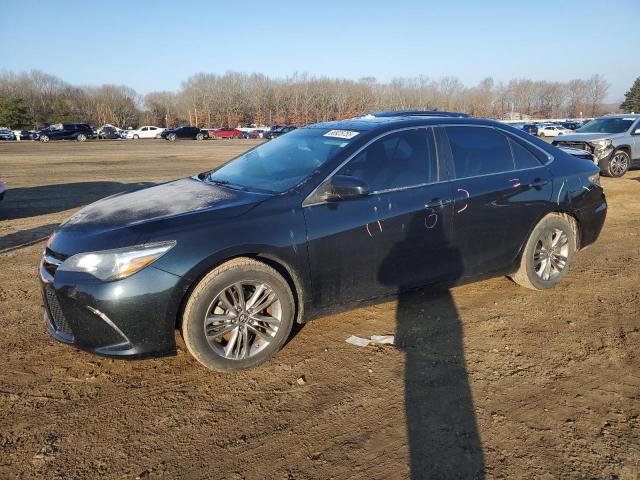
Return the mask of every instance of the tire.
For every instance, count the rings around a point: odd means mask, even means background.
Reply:
[[[261,262],[247,258],[237,258],[221,265],[210,272],[196,285],[187,302],[182,318],[181,332],[187,348],[194,358],[208,368],[221,371],[241,370],[253,367],[265,362],[281,349],[289,336],[294,322],[295,308],[292,292],[287,282],[276,270]],[[259,295],[258,303],[266,305],[273,294],[277,300],[272,302],[268,308],[252,313],[252,309],[245,307],[239,312],[228,307],[239,304],[236,285],[242,284],[241,290],[247,307],[260,286],[267,286]],[[208,339],[205,332],[214,330],[222,332],[225,336],[219,335]],[[253,314],[265,319],[270,319],[268,323],[256,321]],[[215,322],[205,321],[213,315],[223,319]],[[265,334],[265,338],[255,333],[256,330]],[[220,299],[224,295],[227,300],[226,304]],[[243,330],[248,333],[246,337],[240,334]]]
[[[540,135],[538,136],[542,137],[546,137],[546,134],[543,132],[542,132],[538,134]]]
[[[576,235],[577,230],[575,220],[566,214],[552,213],[544,217],[536,226],[529,237],[523,250],[518,270],[510,276],[513,281],[524,287],[536,290],[542,290],[555,287],[562,279],[567,274],[577,248]],[[547,262],[539,261],[541,253],[544,257],[549,250],[550,244],[557,255],[548,257]],[[558,258],[564,258],[563,264]],[[548,271],[548,278],[545,277]]]
[[[176,134],[173,134],[173,133],[167,136],[167,138],[168,140],[172,142],[176,141]]]
[[[602,160],[598,164],[603,175],[610,177],[622,177],[629,169],[631,162],[629,154],[625,150],[619,149],[613,152],[609,157]]]
[[[45,135],[41,135],[43,136],[40,136],[40,141],[45,142],[49,142],[50,139],[49,136]]]
[[[138,136],[140,135],[134,134],[132,138],[135,140],[139,140],[140,137]]]
[[[87,139],[86,135],[83,134],[79,134],[76,138],[77,141],[80,142],[85,142]]]
[[[204,135],[201,133],[200,133],[196,135],[196,140],[200,141],[204,140]]]

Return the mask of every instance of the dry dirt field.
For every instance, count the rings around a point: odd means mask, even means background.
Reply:
[[[244,150],[253,141],[169,142],[107,142],[97,143],[0,143],[0,170],[10,188],[0,210],[0,479],[88,479],[242,479],[567,478],[638,479],[640,469],[640,170],[632,171],[620,180],[603,179],[610,206],[604,231],[596,244],[578,254],[569,276],[552,292],[528,292],[503,277],[457,288],[445,293],[418,292],[316,321],[304,326],[273,361],[257,369],[233,375],[209,372],[191,359],[179,339],[178,356],[142,361],[111,360],[84,353],[52,340],[44,330],[36,270],[44,242],[36,242],[80,206],[117,191],[200,172]],[[402,329],[401,347],[359,347],[344,343],[347,336],[393,333]]]

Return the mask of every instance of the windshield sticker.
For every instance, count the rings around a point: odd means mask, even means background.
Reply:
[[[332,130],[324,134],[325,137],[332,137],[346,139],[351,139],[357,135],[359,134],[359,132],[346,130]]]

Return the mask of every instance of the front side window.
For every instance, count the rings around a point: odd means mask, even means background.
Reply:
[[[371,192],[418,185],[438,181],[438,172],[432,130],[421,128],[398,132],[386,136],[376,141],[364,149],[342,168],[337,174],[357,177],[366,182]]]
[[[492,128],[464,126],[445,127],[449,142],[453,159],[454,174],[456,178],[465,178],[514,170],[514,164],[509,144],[506,136]]]

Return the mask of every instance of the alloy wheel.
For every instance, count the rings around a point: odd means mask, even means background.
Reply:
[[[620,151],[616,152],[610,162],[610,169],[611,173],[615,176],[622,176],[627,170],[629,166],[629,159],[625,152]]]
[[[269,345],[276,335],[282,319],[282,306],[279,298],[268,284],[256,282],[239,282],[225,288],[211,303],[204,318],[204,328],[207,341],[215,353],[227,359],[238,360],[253,357]]]
[[[559,275],[566,268],[569,254],[569,239],[566,233],[562,230],[558,228],[549,228],[543,232],[536,245],[534,252],[534,267],[536,275],[543,280],[547,281],[552,279]]]

